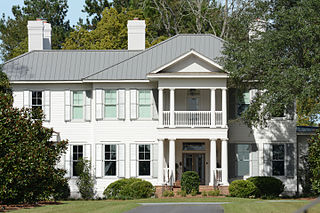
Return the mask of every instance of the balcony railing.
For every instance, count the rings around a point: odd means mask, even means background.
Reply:
[[[222,126],[223,122],[223,116],[222,111],[215,111],[215,121],[212,122],[216,125],[211,125],[212,121],[211,115],[211,111],[174,111],[174,127],[205,127],[218,126]],[[163,111],[163,120],[162,125],[165,127],[169,127],[171,123],[170,120],[170,111]]]

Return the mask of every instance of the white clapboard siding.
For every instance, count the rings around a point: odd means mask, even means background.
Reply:
[[[49,122],[50,121],[51,111],[51,106],[50,108],[51,102],[51,92],[47,90],[42,92],[42,96],[44,100],[43,101],[43,112],[45,116],[45,121]]]
[[[95,147],[95,176],[98,178],[103,177],[103,144],[96,144]]]
[[[86,92],[85,90],[85,121],[89,121],[87,122],[91,121],[91,102],[92,92],[91,90],[87,90]]]
[[[103,118],[103,90],[101,89],[96,89],[95,100],[96,110],[95,115],[96,113],[96,120],[102,120]]]
[[[72,146],[70,145],[68,145],[68,149],[66,150],[65,159],[65,165],[66,173],[65,177],[70,178],[71,176],[72,168],[71,163],[72,165]]]
[[[130,144],[130,176],[133,177],[137,177],[137,144]]]
[[[65,119],[66,123],[67,121],[71,121],[71,92],[70,90],[66,90],[65,93]]]
[[[125,169],[126,171],[125,164],[125,144],[118,144],[117,147],[117,154],[118,158],[117,156],[118,172],[118,177],[123,178],[125,177]]]
[[[131,89],[130,92],[130,117],[132,120],[137,119],[137,90],[135,89]]]
[[[31,91],[27,90],[26,90],[24,91],[23,92],[23,107],[28,108],[31,106]]]
[[[125,94],[126,96],[125,91],[124,89],[120,89],[119,91],[118,89],[118,100],[117,98],[118,104],[118,119],[123,120],[125,119]]]
[[[158,176],[158,154],[159,156],[158,149],[158,144],[152,144],[152,177],[157,178]]]

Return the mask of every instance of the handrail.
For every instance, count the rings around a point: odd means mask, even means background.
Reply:
[[[310,208],[320,203],[320,197],[317,198],[317,199],[308,204],[301,208],[294,212],[297,213],[307,213]]]

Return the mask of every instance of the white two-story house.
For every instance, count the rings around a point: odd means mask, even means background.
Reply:
[[[69,140],[68,150],[58,165],[67,170],[66,176],[70,178],[70,185],[73,196],[77,196],[78,190],[75,184],[77,173],[74,168],[81,157],[91,161],[97,194],[101,197],[105,188],[112,182],[121,178],[138,177],[149,181],[156,186],[174,185],[185,171],[195,171],[199,174],[201,184],[209,186],[228,186],[230,182],[236,179],[244,179],[251,176],[274,176],[282,180],[286,186],[286,191],[293,193],[297,189],[296,152],[296,119],[288,116],[273,119],[265,129],[250,129],[237,119],[250,103],[256,92],[252,90],[242,94],[228,86],[228,74],[218,62],[225,41],[213,35],[177,35],[145,50],[145,22],[140,20],[128,21],[128,50],[51,50],[51,27],[44,20],[28,21],[29,41],[29,52],[4,63],[3,70],[8,76],[13,87],[14,107],[41,107],[46,115],[44,126],[51,127],[60,134],[60,138]]]

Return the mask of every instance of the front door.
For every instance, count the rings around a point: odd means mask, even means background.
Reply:
[[[205,154],[203,153],[184,153],[183,156],[183,172],[190,171],[194,171],[198,173],[200,178],[200,184],[203,185],[205,184]]]

